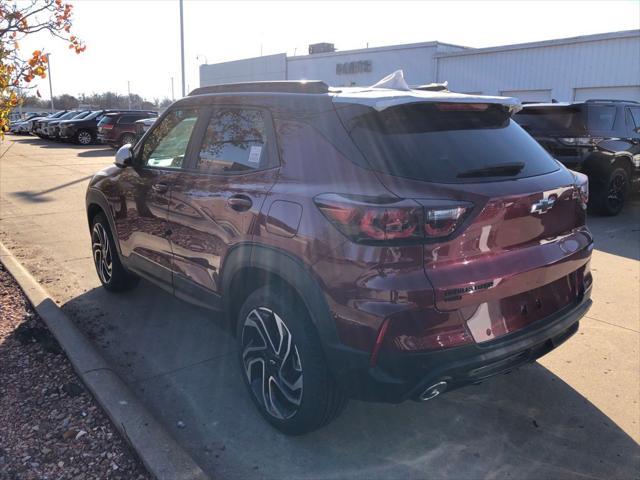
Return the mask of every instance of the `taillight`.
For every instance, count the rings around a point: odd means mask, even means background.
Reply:
[[[557,139],[561,143],[568,146],[593,146],[598,144],[603,138],[589,137],[562,137]]]
[[[324,194],[315,197],[315,203],[328,220],[340,231],[351,240],[357,243],[373,244],[382,243],[402,244],[417,243],[432,238],[446,237],[455,231],[471,209],[471,205],[448,201],[433,201],[409,200],[329,194]]]
[[[583,209],[587,208],[589,197],[589,183],[587,175],[583,174],[579,172],[571,171],[574,176],[575,180],[574,186],[575,186],[576,195],[579,199]]]
[[[109,130],[113,128],[113,124],[104,124],[99,126],[101,127],[101,128],[105,130]]]
[[[440,209],[428,208],[425,209],[425,231],[428,236],[433,237],[441,237],[449,235],[456,229],[460,219],[464,216],[468,209],[468,207],[462,206],[451,208],[438,208]]]

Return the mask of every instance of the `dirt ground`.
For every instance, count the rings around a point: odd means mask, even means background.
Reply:
[[[118,434],[89,392],[85,390],[61,348],[46,328],[8,272],[0,265],[0,480],[55,479],[145,479],[150,478],[136,456]]]

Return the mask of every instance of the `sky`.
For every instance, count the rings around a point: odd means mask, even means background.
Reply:
[[[330,1],[322,2],[300,1],[220,1],[184,0],[186,92],[198,86],[198,65],[285,52],[289,55],[306,53],[310,43],[329,42],[341,50],[437,40],[472,47],[485,47],[640,28],[640,0],[578,1],[377,1]],[[126,95],[128,81],[132,92],[149,99],[171,97],[171,80],[173,76],[175,98],[181,97],[179,0],[78,0],[70,2],[74,5],[74,33],[86,42],[87,51],[77,56],[61,41],[39,33],[21,44],[25,55],[38,48],[51,53],[51,70],[54,95],[114,91]],[[48,80],[38,80],[36,86],[43,98],[49,98]]]

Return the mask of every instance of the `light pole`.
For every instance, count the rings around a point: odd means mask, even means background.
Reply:
[[[184,45],[184,36],[183,13],[183,0],[179,0],[180,18],[180,30],[181,52],[181,64],[182,86],[182,97],[185,97],[185,68]]]
[[[201,59],[204,58],[204,63],[205,65],[208,64],[208,60],[206,55],[197,55],[196,58],[197,62],[201,62]],[[198,65],[198,83],[201,87],[202,86],[202,82],[200,76],[200,65]]]
[[[51,70],[50,57],[50,53],[46,53],[47,62],[47,66],[49,82],[50,91],[51,111],[52,113],[54,110],[54,100],[52,90],[52,77]]]
[[[174,79],[173,77],[169,77],[171,78],[171,100],[174,101],[175,101],[174,88]]]
[[[128,91],[128,109],[131,110],[131,100],[130,85],[130,81],[127,81]]]

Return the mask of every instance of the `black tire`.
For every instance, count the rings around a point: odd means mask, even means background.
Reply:
[[[280,284],[271,284],[254,291],[248,296],[240,310],[237,325],[237,336],[241,373],[253,402],[266,420],[277,429],[288,435],[301,435],[315,430],[329,423],[341,413],[345,406],[347,399],[339,389],[326,364],[320,340],[305,306],[291,289]],[[283,341],[276,341],[280,346],[277,352],[262,335],[258,335],[258,324],[267,325],[262,330],[271,338],[291,339],[287,350]],[[274,387],[268,392],[269,402],[262,387],[266,384]],[[285,327],[278,328],[278,320]],[[288,397],[283,394],[286,389]]]
[[[134,287],[140,281],[138,277],[126,271],[121,262],[110,229],[109,224],[104,213],[100,212],[93,217],[91,225],[91,231],[92,253],[97,274],[104,288],[113,292],[120,292],[128,290]]]
[[[613,164],[606,170],[605,175],[601,182],[594,185],[593,198],[594,207],[596,212],[606,216],[613,216],[618,215],[623,208],[629,191],[629,178],[627,170],[618,164]]]
[[[132,146],[135,145],[136,141],[136,137],[134,134],[128,133],[124,133],[120,138],[119,147],[120,147],[128,143],[132,145]]]
[[[88,145],[94,142],[94,137],[93,135],[90,131],[85,129],[82,129],[78,131],[74,137],[74,140],[77,144],[82,145]]]

